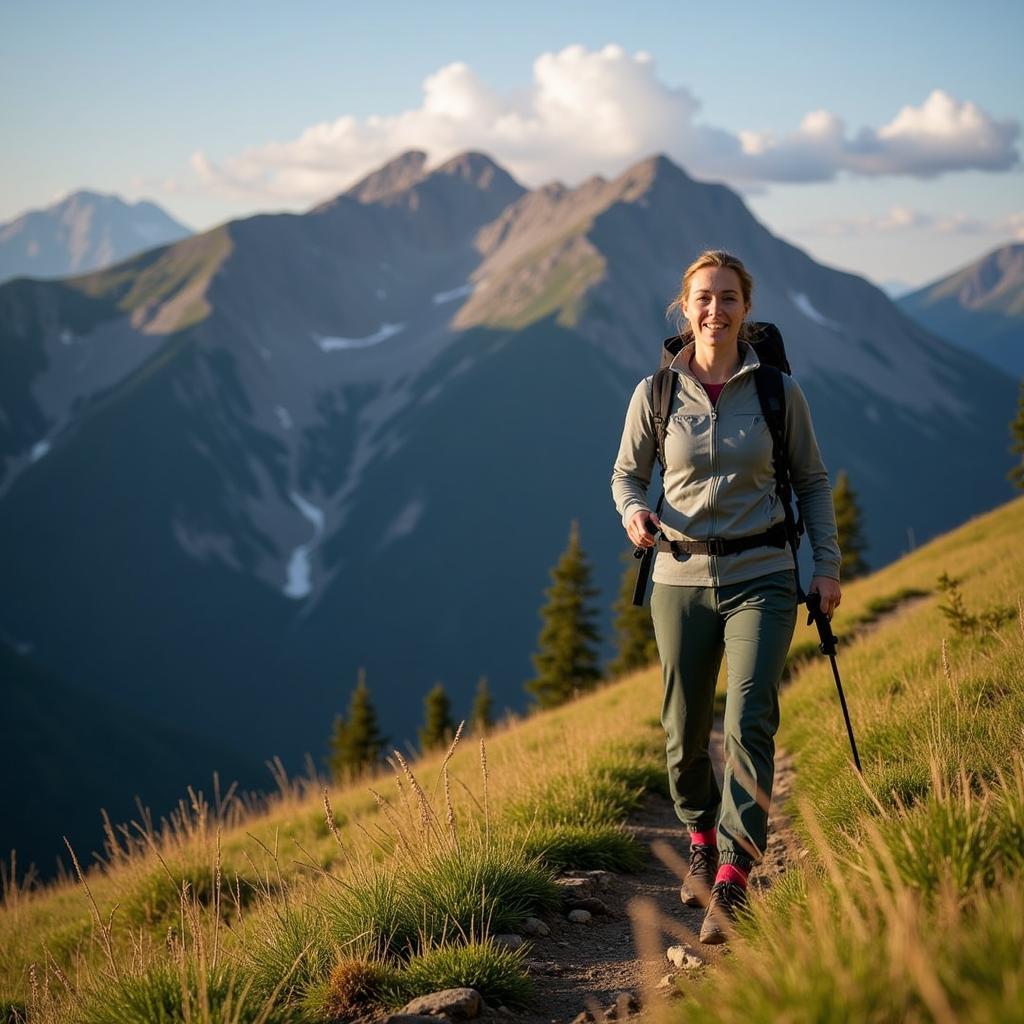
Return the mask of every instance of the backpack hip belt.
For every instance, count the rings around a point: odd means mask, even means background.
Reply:
[[[758,534],[737,538],[709,538],[705,540],[670,540],[660,536],[657,545],[658,551],[670,551],[674,554],[721,556],[739,553],[757,547],[769,546],[779,548],[785,548],[788,541],[787,529],[784,523],[778,523],[768,530]]]

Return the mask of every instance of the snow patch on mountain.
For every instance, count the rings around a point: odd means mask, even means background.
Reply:
[[[433,296],[433,304],[438,305],[471,295],[475,287],[473,283],[468,283],[451,290],[439,292]]]
[[[406,323],[394,324],[384,322],[377,332],[362,338],[353,338],[313,335],[313,339],[322,351],[327,352],[340,350],[366,348],[380,343],[403,331],[406,327]]]
[[[842,325],[838,322],[827,318],[814,307],[806,293],[789,292],[789,296],[798,310],[811,320],[819,325],[838,330]]]
[[[312,574],[311,553],[322,537],[324,525],[324,512],[295,491],[288,495],[299,511],[314,527],[313,537],[306,544],[300,545],[293,551],[287,569],[287,580],[283,590],[284,595],[293,599],[303,599],[312,592],[311,578]]]
[[[415,529],[425,509],[425,503],[421,498],[417,497],[411,500],[401,509],[396,517],[389,526],[381,542],[381,547],[385,547],[397,540],[412,533]]]

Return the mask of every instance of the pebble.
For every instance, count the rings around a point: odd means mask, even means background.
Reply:
[[[492,937],[492,941],[496,946],[513,950],[522,947],[525,941],[521,935],[511,933],[499,934]]]
[[[562,967],[553,961],[535,960],[531,960],[526,963],[527,971],[535,974],[538,973],[553,976],[560,976],[562,973]]]
[[[572,910],[581,909],[597,915],[605,915],[609,913],[608,907],[600,898],[592,896],[586,897],[572,897],[565,901],[564,907],[568,910]]]
[[[584,882],[591,891],[607,891],[611,886],[614,875],[607,870],[596,869],[592,870],[572,872],[564,875],[561,881]]]
[[[576,909],[570,911],[567,916],[570,922],[578,924],[585,924],[590,923],[592,919],[592,915],[588,910],[582,909]]]
[[[540,919],[534,917],[530,917],[525,920],[524,929],[530,935],[548,936],[550,933],[550,929],[548,925]]]
[[[413,999],[402,1008],[399,1014],[413,1016],[443,1016],[449,1019],[470,1019],[476,1017],[480,1012],[482,1000],[479,992],[473,988],[463,987],[443,990]]]
[[[564,877],[557,880],[556,884],[562,891],[563,899],[568,899],[577,896],[584,896],[592,894],[596,886],[594,880],[583,877]]]
[[[677,967],[691,970],[702,967],[707,963],[704,959],[690,950],[686,946],[679,945],[668,948],[666,955],[669,961]]]

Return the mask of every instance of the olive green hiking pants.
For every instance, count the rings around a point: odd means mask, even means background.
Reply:
[[[794,572],[784,571],[729,585],[708,587],[654,584],[651,610],[664,676],[662,723],[667,733],[666,748],[669,785],[678,818],[691,831],[718,827],[720,861],[747,870],[763,856],[767,840],[768,811],[774,774],[774,738],[779,722],[779,683],[796,622],[796,593]],[[728,682],[724,719],[725,783],[720,790],[709,754],[716,682],[723,654],[726,658]]]

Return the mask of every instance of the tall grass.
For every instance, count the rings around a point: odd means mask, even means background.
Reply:
[[[690,1021],[819,1020],[1024,1021],[1024,761],[1020,758],[1024,731],[1024,562],[1015,544],[1024,526],[1024,503],[1019,501],[931,545],[869,581],[876,593],[895,581],[948,579],[954,555],[958,588],[956,617],[939,607],[941,597],[916,604],[890,626],[860,638],[839,653],[864,767],[863,779],[854,772],[828,668],[814,663],[799,671],[784,697],[782,742],[796,757],[796,821],[812,855],[758,901],[726,967],[686,989],[678,1016]],[[874,597],[862,586],[852,590],[854,602],[869,608]]]

